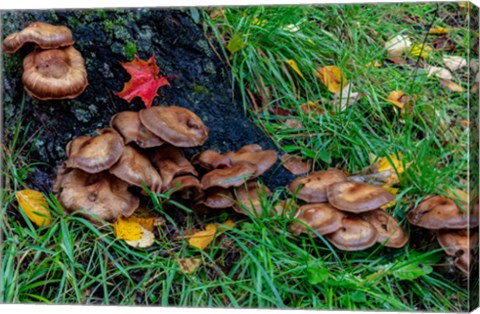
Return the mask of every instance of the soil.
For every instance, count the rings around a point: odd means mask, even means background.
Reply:
[[[65,145],[79,135],[95,135],[96,129],[108,127],[110,119],[115,113],[126,110],[140,111],[145,106],[138,97],[130,104],[115,95],[130,78],[119,62],[130,62],[135,54],[146,61],[153,53],[163,75],[176,77],[169,79],[171,86],[161,87],[158,91],[159,96],[153,102],[154,106],[176,105],[190,109],[198,115],[209,129],[209,137],[204,146],[185,150],[188,156],[206,149],[214,149],[221,152],[235,150],[246,144],[257,143],[264,149],[274,149],[281,153],[269,137],[250,120],[239,97],[239,91],[232,86],[231,75],[210,45],[199,26],[193,20],[189,10],[137,9],[54,11],[48,10],[26,11],[5,11],[1,13],[3,37],[20,30],[33,21],[42,21],[57,25],[65,25],[72,30],[75,40],[74,47],[82,53],[86,63],[89,85],[83,94],[72,100],[38,101],[24,93],[21,80],[22,72],[22,59],[34,48],[29,44],[15,54],[4,55],[3,84],[4,143],[9,143],[14,133],[15,123],[20,114],[22,98],[25,97],[22,127],[28,126],[27,137],[32,139],[34,145],[29,162],[43,162],[46,166],[38,166],[30,176],[31,187],[48,193],[57,168],[65,158]],[[261,179],[271,188],[284,186],[295,178],[277,162]]]

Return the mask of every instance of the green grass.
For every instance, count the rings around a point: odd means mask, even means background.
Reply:
[[[27,175],[38,165],[29,163],[32,135],[24,116],[19,115],[14,133],[2,148],[2,174],[3,178],[1,231],[3,235],[0,295],[6,303],[133,304],[166,306],[375,310],[408,311],[419,309],[431,311],[465,311],[469,302],[463,276],[450,269],[442,251],[433,240],[425,239],[425,243],[410,243],[401,249],[390,249],[379,246],[360,252],[343,252],[335,248],[322,236],[303,235],[296,237],[287,231],[294,212],[288,211],[283,215],[268,215],[287,192],[279,189],[269,198],[263,197],[264,215],[260,217],[244,217],[228,212],[205,219],[171,201],[167,195],[151,195],[149,209],[167,219],[167,227],[157,227],[155,245],[146,249],[135,249],[116,239],[111,225],[96,226],[81,216],[65,214],[53,195],[46,192],[53,218],[50,227],[35,227],[18,208],[14,192],[28,187]],[[405,213],[413,203],[429,193],[445,193],[448,187],[468,191],[468,129],[457,123],[451,123],[454,112],[458,120],[468,119],[468,93],[452,93],[441,88],[438,79],[426,76],[424,69],[415,69],[416,58],[400,67],[387,62],[383,44],[389,37],[401,33],[407,35],[416,43],[431,43],[432,38],[424,36],[429,24],[449,26],[446,11],[455,4],[442,4],[413,4],[302,6],[226,8],[223,16],[211,18],[204,11],[203,20],[206,33],[214,41],[229,64],[246,110],[283,151],[314,160],[315,169],[339,167],[353,174],[370,165],[370,154],[382,156],[403,154],[403,164],[412,163],[402,177],[397,205],[389,209],[403,224],[412,237],[417,231],[406,224]],[[365,95],[354,104],[343,110],[333,103],[333,96],[314,75],[313,70],[326,65],[336,65],[344,71],[356,91]],[[237,225],[224,232],[203,252],[190,246],[182,236],[186,229],[224,221],[232,216]],[[386,99],[390,91],[399,89],[417,97],[414,110],[403,117]],[[469,56],[466,27],[457,27],[450,35],[457,45],[454,55]],[[177,258],[201,257],[201,265],[193,274],[184,274],[176,263]],[[302,112],[299,106],[311,100],[324,108],[324,114]],[[428,64],[442,66],[441,53],[434,50]],[[454,74],[456,81],[467,88],[465,70]],[[285,119],[297,119],[302,125],[298,128],[288,128]],[[289,67],[287,60],[295,60],[304,78]],[[232,54],[226,47],[236,37],[237,51]],[[300,30],[294,33],[284,29],[288,24],[297,24]],[[274,112],[278,108],[288,110],[291,116],[280,116]],[[379,69],[370,65],[375,60],[384,64]],[[414,17],[418,23],[405,23],[407,17]],[[471,102],[479,101],[474,94]]]

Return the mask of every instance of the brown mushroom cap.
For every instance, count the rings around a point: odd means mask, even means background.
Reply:
[[[376,229],[377,233],[377,242],[383,244],[387,247],[400,248],[404,246],[408,240],[408,236],[395,219],[382,209],[378,209],[366,212],[360,214],[360,218],[370,223]]]
[[[252,179],[257,169],[256,166],[248,162],[238,162],[229,168],[219,169],[215,169],[207,173],[202,177],[201,182],[204,189],[207,189],[214,186],[226,188],[232,187],[236,187],[241,185],[247,180]]]
[[[67,146],[67,150],[70,154],[68,159],[66,162],[66,166],[70,168],[78,168],[89,173],[97,173],[110,168],[119,160],[124,149],[124,145],[123,140],[117,132],[110,128],[109,128],[96,131],[99,135],[88,139],[81,137],[80,139],[71,141]]]
[[[6,37],[3,42],[3,51],[8,54],[14,53],[20,49],[25,43],[34,43],[42,49],[51,49],[73,45],[74,42],[72,32],[66,26],[57,26],[42,22],[33,22],[21,31],[13,33]]]
[[[208,128],[204,125],[202,121],[196,114],[189,110],[178,106],[160,107],[156,106],[141,110],[139,114],[142,124],[153,133],[172,145],[179,147],[191,147],[203,145],[207,139],[208,135]]]
[[[235,204],[234,202],[232,193],[227,189],[219,187],[213,187],[205,191],[205,196],[202,202],[204,205],[210,208],[226,208],[231,207]]]
[[[471,256],[471,252],[476,250],[478,246],[478,232],[470,232],[470,234],[465,230],[439,230],[437,237],[438,242],[448,255],[457,257],[455,260],[455,264],[464,274],[469,274],[470,270]]]
[[[152,162],[159,172],[162,178],[164,187],[169,186],[173,178],[177,176],[190,174],[197,176],[198,174],[194,167],[185,157],[183,151],[173,146],[166,144],[154,150],[154,151],[151,157]]]
[[[418,205],[418,206],[408,212],[406,216],[409,222],[414,225],[429,229],[435,230],[444,228],[455,229],[463,229],[468,227],[469,220],[467,212],[461,210],[453,200],[441,195],[429,195],[422,200]]]
[[[195,199],[201,196],[203,192],[202,187],[197,177],[190,175],[183,175],[185,176],[180,176],[173,179],[167,187],[167,189],[173,189],[172,194],[176,194],[177,192],[181,192],[181,198],[186,199]]]
[[[262,151],[262,147],[260,145],[256,144],[248,144],[241,147],[241,148],[236,151],[239,153],[254,152],[258,152]]]
[[[256,165],[257,168],[255,172],[255,176],[259,176],[266,172],[276,161],[278,156],[277,152],[272,150],[266,150],[262,151],[257,151],[249,152],[251,151],[235,152],[229,152],[224,155],[231,160],[233,164],[240,162],[248,162],[252,164]]]
[[[293,174],[295,175],[299,175],[304,174],[309,172],[312,166],[312,160],[310,159],[306,161],[302,161],[302,157],[293,155],[285,154],[284,154],[281,159],[283,167],[284,167]]]
[[[319,233],[323,235],[331,233],[342,227],[342,222],[345,215],[343,212],[326,203],[319,203],[315,204],[309,204],[301,206],[293,217],[304,223],[294,222],[289,225],[289,229],[293,234],[298,235],[306,232],[306,228],[304,224],[308,225]]]
[[[130,145],[126,145],[118,162],[110,168],[110,173],[131,184],[139,187],[143,187],[142,184],[146,185],[153,193],[160,193],[162,190],[162,180],[159,173],[157,171],[146,156]]]
[[[144,127],[140,120],[138,112],[128,111],[124,111],[114,115],[110,122],[110,127],[118,131],[124,138],[125,144],[129,144],[131,142],[135,142],[139,147],[144,148],[148,148],[160,146],[164,143],[164,141]]]
[[[305,201],[309,203],[321,203],[327,201],[327,187],[335,183],[339,182],[343,182],[347,180],[347,178],[341,170],[337,169],[330,169],[325,171],[320,171],[314,172],[307,176],[294,179],[288,188],[291,193],[295,193],[300,186],[297,194],[297,198]]]
[[[67,157],[69,157],[73,154],[77,153],[80,149],[88,140],[92,139],[92,137],[90,136],[79,136],[68,142],[66,146],[66,153]]]
[[[256,214],[260,216],[262,215],[262,205],[261,196],[264,195],[268,196],[271,195],[271,191],[265,186],[256,182],[252,181],[238,187],[234,189],[234,193],[236,197],[237,203],[234,204],[233,209],[237,212],[241,214],[246,214],[245,210],[251,213]]]
[[[358,213],[376,209],[386,204],[395,199],[394,195],[386,189],[360,182],[339,182],[331,185],[327,187],[327,198],[329,203],[335,207],[342,210],[354,213]]]
[[[128,184],[112,175],[107,172],[103,172],[95,174],[89,174],[81,170],[63,167],[56,180],[54,189],[58,195],[59,201],[67,211],[72,212],[83,209],[93,214],[106,221],[115,221],[120,213],[125,216],[130,216],[139,205],[139,199],[128,191]]]
[[[347,251],[356,251],[365,249],[371,247],[376,243],[377,235],[376,229],[369,223],[355,216],[348,216],[343,218],[341,228],[334,232],[326,235],[327,239],[339,249]]]
[[[58,99],[72,99],[77,97],[84,91],[88,84],[84,60],[79,52],[71,46],[65,48],[49,50],[42,50],[36,49],[25,57],[23,61],[24,72],[22,78],[25,90],[34,98],[41,100]]]
[[[231,167],[232,163],[231,159],[221,154],[214,150],[206,150],[202,152],[197,154],[192,157],[192,164],[199,165],[203,168],[209,171],[214,169],[223,168],[227,168]]]

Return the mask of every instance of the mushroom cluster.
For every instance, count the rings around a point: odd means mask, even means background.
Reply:
[[[307,176],[296,178],[288,187],[289,191],[299,199],[308,203],[299,207],[294,217],[297,221],[291,223],[288,230],[297,235],[307,232],[307,226],[324,236],[339,249],[347,251],[354,251],[366,249],[377,243],[382,243],[385,247],[401,248],[407,243],[408,237],[397,221],[381,207],[390,202],[395,198],[388,190],[364,183],[348,181],[347,177],[341,170],[335,169],[314,172]]]
[[[124,111],[112,117],[109,128],[97,130],[98,136],[80,136],[67,143],[66,151],[68,159],[64,161],[58,172],[54,185],[54,190],[61,204],[69,211],[83,209],[107,221],[114,221],[120,213],[127,217],[131,215],[139,205],[139,197],[132,193],[130,187],[135,186],[142,188],[146,185],[153,193],[160,193],[172,187],[184,174],[197,175],[196,171],[178,147],[190,147],[202,145],[208,137],[208,129],[196,114],[186,109],[175,106],[168,107],[153,107],[137,112]]]
[[[5,53],[10,54],[15,53],[27,43],[32,43],[36,47],[23,59],[23,68],[24,72],[22,78],[24,87],[28,94],[34,98],[41,100],[60,99],[72,99],[78,96],[84,91],[88,84],[84,60],[80,52],[73,47],[74,42],[72,32],[66,26],[57,26],[41,22],[33,22],[24,29],[18,32],[11,34],[4,39],[2,48]]]
[[[467,210],[463,210],[451,199],[442,195],[428,195],[415,207],[408,212],[406,216],[409,222],[413,225],[437,232],[437,241],[447,254],[455,257],[454,263],[456,267],[464,273],[468,275],[470,271],[471,259],[471,252],[477,248],[478,244],[478,231],[472,230],[479,226],[478,213],[478,203],[474,208],[470,215]],[[468,208],[467,204],[463,204],[463,207]]]

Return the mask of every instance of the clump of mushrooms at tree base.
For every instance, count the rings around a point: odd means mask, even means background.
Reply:
[[[261,218],[266,207],[264,199],[272,194],[267,187],[255,179],[262,175],[278,161],[277,153],[272,150],[264,150],[257,144],[244,145],[237,150],[223,153],[209,149],[198,153],[188,160],[181,148],[199,147],[207,141],[209,129],[193,111],[177,106],[151,106],[157,88],[169,84],[165,77],[159,75],[154,56],[147,63],[136,56],[133,62],[124,65],[126,70],[137,65],[153,64],[148,74],[154,82],[155,89],[148,99],[142,97],[147,108],[138,112],[130,111],[119,112],[111,118],[109,127],[97,131],[97,136],[80,136],[73,139],[66,145],[67,158],[58,169],[53,190],[60,203],[67,212],[80,214],[97,223],[103,221],[114,222],[121,216],[129,217],[140,207],[141,199],[148,193],[165,194],[201,214],[229,208],[240,214]],[[288,230],[296,236],[306,233],[324,237],[340,250],[355,251],[367,249],[378,243],[386,247],[401,248],[408,243],[408,235],[400,224],[386,209],[396,197],[384,188],[358,181],[358,176],[348,176],[339,168],[312,172],[291,182],[287,189],[300,204],[289,209],[294,211]],[[24,59],[22,80],[28,95],[40,100],[71,99],[80,95],[88,85],[85,63],[80,53],[73,47],[74,41],[71,31],[63,26],[56,26],[41,22],[33,22],[22,31],[6,36],[2,48],[5,53],[14,53],[30,42],[35,47]],[[426,197],[406,214],[410,224],[436,231],[437,239],[448,255],[455,256],[455,265],[465,274],[469,274],[472,245],[478,238],[478,233],[472,229],[478,226],[478,199],[473,214],[459,207],[468,208],[468,203],[460,206],[445,196],[436,195]],[[281,162],[295,175],[308,172],[311,165],[294,163],[284,156]],[[128,93],[128,101],[135,97],[129,90],[135,83],[133,79],[117,96]]]

